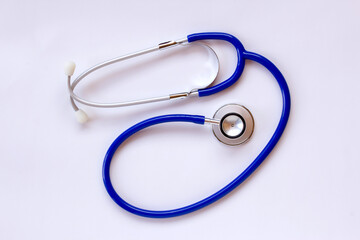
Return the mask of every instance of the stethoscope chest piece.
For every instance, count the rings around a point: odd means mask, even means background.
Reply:
[[[238,145],[247,141],[251,136],[253,132],[254,128],[254,120],[252,115],[248,109],[241,105],[237,104],[228,104],[223,106],[215,113],[213,118],[219,120],[219,124],[213,124],[213,132],[216,138],[221,142],[228,145]]]

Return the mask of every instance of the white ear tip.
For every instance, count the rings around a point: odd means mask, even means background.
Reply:
[[[80,109],[76,111],[75,114],[77,121],[82,124],[88,121],[88,117],[86,113],[82,110]]]
[[[65,74],[68,76],[72,76],[74,72],[76,66],[74,62],[70,61],[66,63],[64,67]]]

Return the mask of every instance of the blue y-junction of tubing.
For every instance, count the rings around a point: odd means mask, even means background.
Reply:
[[[111,182],[110,175],[110,165],[113,157],[117,149],[124,141],[137,132],[153,125],[169,122],[189,122],[199,124],[204,124],[205,116],[177,114],[157,116],[143,121],[131,127],[121,134],[111,145],[106,154],[103,165],[103,180],[108,193],[117,204],[126,210],[134,214],[145,217],[154,218],[166,218],[179,216],[196,211],[220,199],[230,192],[247,179],[260,165],[271,152],[279,140],[286,126],[289,116],[291,103],[289,89],[283,76],[274,64],[264,57],[258,54],[246,51],[238,39],[228,34],[224,33],[200,33],[189,35],[188,38],[189,42],[207,39],[216,39],[228,41],[233,44],[236,49],[238,57],[237,68],[233,75],[226,81],[210,88],[199,90],[199,96],[207,96],[220,91],[232,85],[240,76],[244,67],[244,60],[247,59],[257,62],[262,65],[270,71],[277,81],[281,91],[283,103],[281,118],[275,131],[269,142],[255,159],[243,172],[227,185],[218,191],[204,199],[187,206],[170,210],[156,211],[139,208],[128,203],[117,194]]]

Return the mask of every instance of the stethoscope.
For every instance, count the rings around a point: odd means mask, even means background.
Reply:
[[[245,63],[245,59],[251,60],[259,63],[269,70],[276,79],[281,90],[283,103],[281,118],[276,129],[269,142],[255,159],[243,172],[227,185],[218,191],[204,199],[184,207],[170,210],[157,211],[142,209],[132,205],[127,202],[117,194],[112,184],[109,173],[112,159],[116,151],[123,142],[137,132],[154,125],[170,122],[188,122],[203,125],[207,123],[212,125],[212,129],[214,134],[219,141],[228,145],[238,145],[248,141],[252,134],[254,129],[254,119],[250,111],[244,106],[237,104],[228,104],[223,106],[210,118],[198,115],[177,114],[163,115],[147,119],[132,126],[115,139],[109,148],[106,154],[103,165],[103,179],[107,192],[116,203],[125,210],[143,217],[160,218],[174,217],[186,214],[200,209],[218,200],[223,197],[234,189],[253,173],[269,154],[278,142],[286,126],[289,117],[290,109],[290,95],[288,86],[283,76],[274,64],[264,57],[258,54],[246,51],[240,41],[232,35],[226,33],[212,32],[191,34],[180,40],[161,43],[157,46],[106,61],[95,66],[82,73],[72,82],[70,81],[75,69],[75,63],[69,62],[65,67],[65,72],[68,77],[68,86],[71,104],[75,112],[76,117],[80,123],[86,122],[88,118],[85,112],[77,107],[75,101],[89,106],[96,107],[107,108],[128,106],[194,96],[203,97],[211,95],[221,91],[229,87],[237,81],[243,71]],[[235,71],[228,79],[214,86],[210,86],[217,76],[219,65],[217,55],[209,46],[202,44],[200,46],[207,50],[212,59],[213,71],[210,71],[206,80],[200,81],[199,87],[192,89],[188,92],[184,92],[172,94],[165,96],[124,102],[108,103],[100,103],[88,101],[80,97],[74,93],[74,89],[81,80],[91,73],[99,69],[112,64],[152,52],[174,46],[181,46],[199,41],[200,40],[223,40],[229,42],[235,47],[237,55],[237,62]]]

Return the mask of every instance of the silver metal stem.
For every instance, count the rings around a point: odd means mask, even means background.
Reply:
[[[190,93],[188,92],[184,92],[180,93],[172,94],[169,95],[170,99],[183,98],[188,97]]]
[[[181,44],[187,43],[188,42],[187,38],[182,38],[184,39],[175,40],[177,41],[172,40],[168,41],[158,44],[159,50],[160,50],[170,47],[175,46]]]
[[[211,124],[214,125],[219,125],[220,124],[220,120],[215,119],[211,118],[205,118],[205,123]]]

